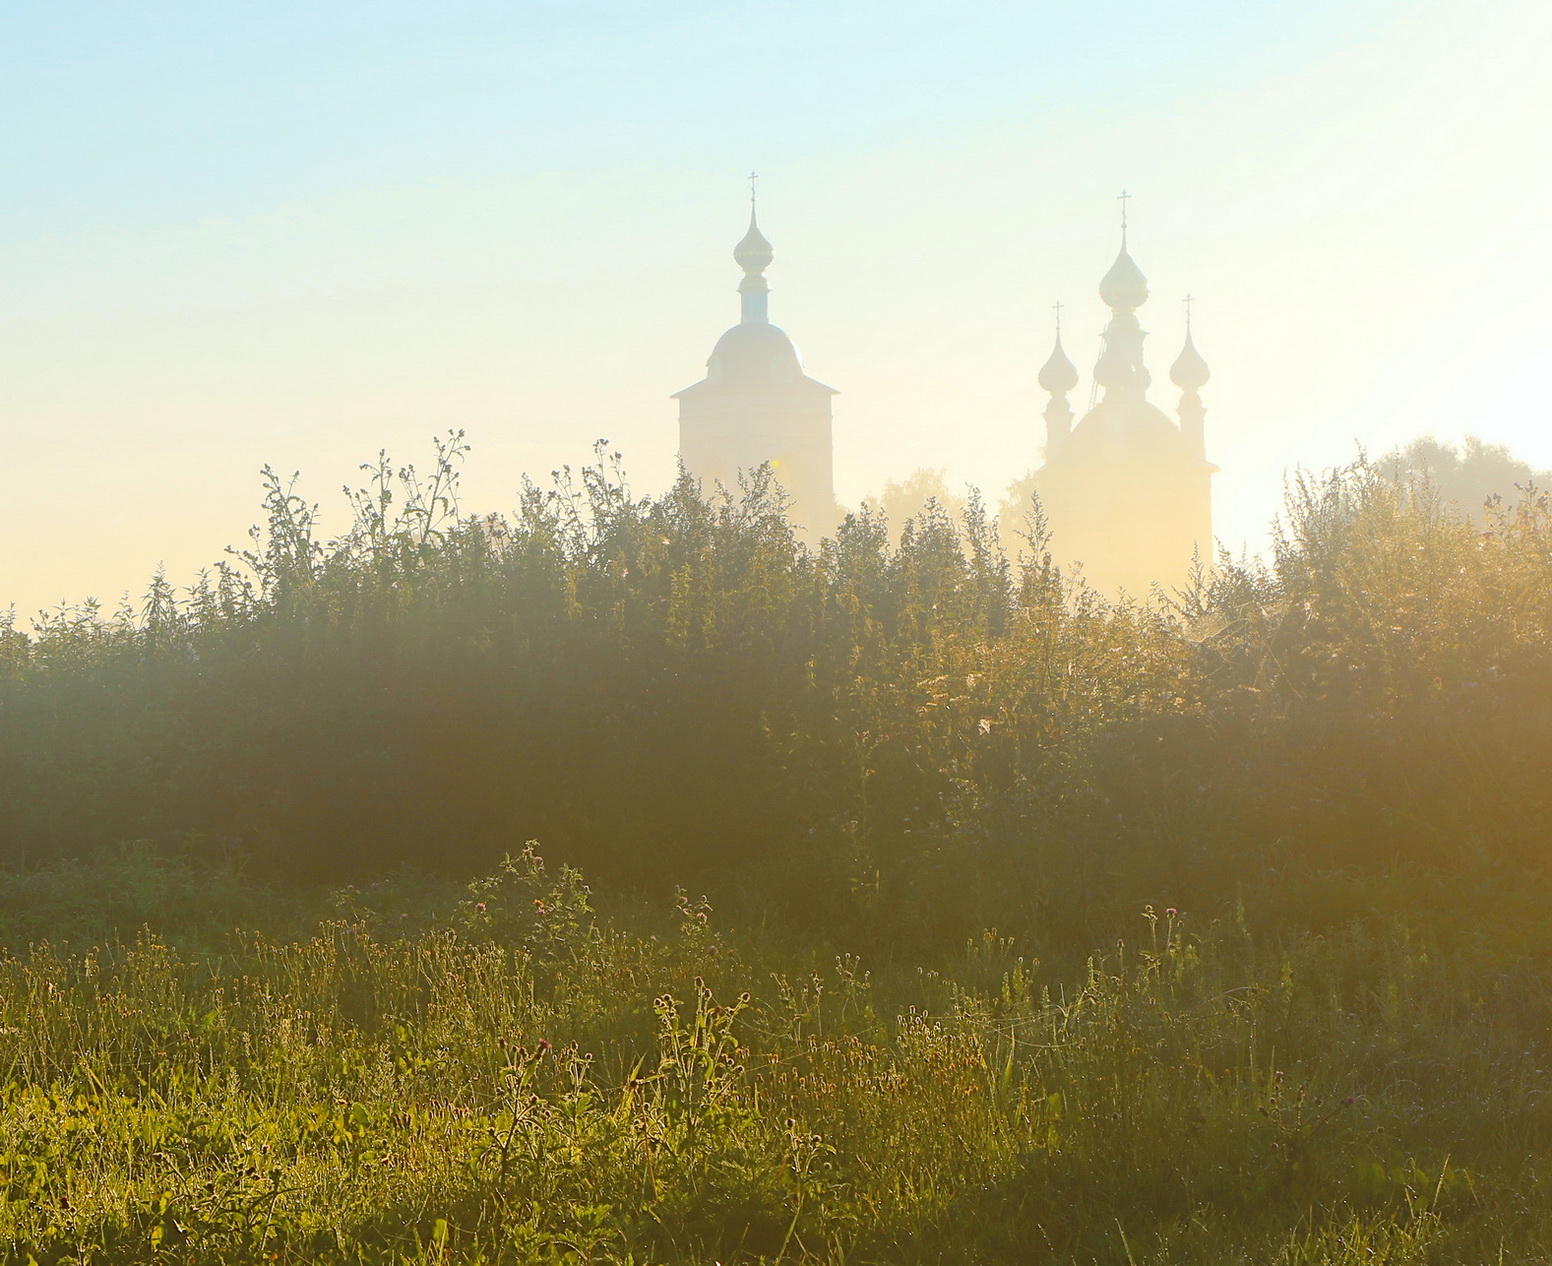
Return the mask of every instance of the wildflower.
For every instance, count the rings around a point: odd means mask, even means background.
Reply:
[[[486,903],[482,902],[477,902],[475,908],[478,912],[483,913],[486,911]]]
[[[537,1044],[536,1049],[541,1055],[550,1051],[553,1049],[552,1044],[546,1039],[541,1038]]]
[[[1177,908],[1173,907],[1166,908],[1166,915],[1172,918],[1177,916],[1178,912]]]
[[[1348,1094],[1342,1101],[1344,1107],[1350,1107],[1354,1105],[1355,1101],[1354,1096]]]

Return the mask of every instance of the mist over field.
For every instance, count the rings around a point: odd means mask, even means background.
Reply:
[[[731,251],[747,220],[745,173],[760,172],[761,224],[775,248],[771,318],[796,340],[808,374],[835,389],[835,491],[848,508],[922,469],[941,469],[956,496],[973,483],[992,504],[1044,460],[1039,382],[1060,300],[1082,409],[1108,315],[1095,292],[1117,249],[1117,193],[1131,191],[1132,249],[1154,292],[1141,314],[1157,401],[1174,404],[1166,372],[1180,350],[1187,293],[1212,382],[1205,393],[1217,540],[1263,552],[1288,468],[1327,469],[1428,436],[1504,444],[1537,469],[1552,467],[1545,396],[1552,263],[1542,241],[1552,177],[1534,161],[1551,105],[1543,65],[1552,37],[1545,5],[1319,1],[1284,10],[1207,0],[1170,8],[1124,0],[1073,10],[989,0],[953,11],[923,3],[520,3],[238,3],[132,0],[111,10],[21,0],[0,15],[0,184],[0,599],[25,616],[91,595],[111,606],[163,563],[178,586],[249,529],[261,466],[300,472],[323,507],[380,448],[409,461],[434,433],[463,428],[475,445],[465,502],[486,511],[511,508],[521,476],[581,465],[606,436],[642,492],[666,491],[676,471],[675,403],[738,310]]]
[[[1552,1261],[1552,457],[1545,400],[1552,335],[1542,136],[1552,24],[1543,6],[1317,1],[1287,12],[1201,0],[1183,7],[876,4],[412,3],[26,3],[0,19],[0,680],[0,1259],[43,1266],[466,1263],[569,1266],[1435,1266]]]

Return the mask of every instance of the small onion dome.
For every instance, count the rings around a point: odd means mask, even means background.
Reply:
[[[1190,331],[1188,329],[1183,350],[1172,366],[1169,374],[1175,385],[1185,391],[1197,391],[1206,384],[1210,376],[1208,367],[1194,346]]]
[[[1147,281],[1123,245],[1115,261],[1100,283],[1099,293],[1104,303],[1113,309],[1131,310],[1141,306],[1149,296]]]
[[[1038,381],[1043,389],[1053,395],[1064,395],[1078,384],[1079,380],[1078,372],[1065,353],[1058,333],[1054,348],[1048,360],[1039,372]]]
[[[734,259],[746,272],[761,272],[772,262],[773,256],[772,246],[759,230],[752,209],[749,230],[735,248]]]

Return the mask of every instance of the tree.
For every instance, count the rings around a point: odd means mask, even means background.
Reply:
[[[889,481],[878,496],[864,499],[863,508],[883,516],[896,540],[909,521],[920,516],[934,503],[956,524],[961,520],[967,503],[966,498],[949,491],[946,481],[946,468],[919,468],[903,481]]]
[[[1461,448],[1427,435],[1393,451],[1378,461],[1377,468],[1395,482],[1426,481],[1446,503],[1452,502],[1471,519],[1481,522],[1484,505],[1495,496],[1510,501],[1517,499],[1517,489],[1533,484],[1546,485],[1549,472],[1536,471],[1526,462],[1514,456],[1505,445],[1487,443],[1475,436],[1467,436]]]

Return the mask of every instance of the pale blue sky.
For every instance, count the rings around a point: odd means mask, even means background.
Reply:
[[[1151,110],[1288,71],[1336,46],[1358,42],[1408,6],[1395,0],[1315,0],[1300,4],[1107,2],[1062,5],[994,2],[955,5],[917,0],[734,2],[405,3],[401,0],[156,3],[9,2],[0,47],[0,161],[8,194],[0,211],[6,237],[252,214],[257,209],[341,190],[424,181],[507,179],[578,169],[703,166],[714,172],[755,154],[771,167],[977,128],[1000,115]]]
[[[1506,0],[1470,5],[1377,0],[1301,4],[547,3],[7,3],[0,10],[0,470],[0,603],[37,606],[137,586],[160,559],[182,581],[252,521],[257,464],[298,468],[328,509],[332,490],[381,445],[411,459],[434,431],[463,424],[476,444],[468,492],[480,509],[508,505],[519,474],[582,461],[597,435],[612,438],[645,488],[673,469],[673,392],[695,378],[718,331],[733,320],[744,171],[762,170],[762,221],[775,246],[773,317],[800,342],[812,374],[836,386],[838,483],[848,500],[925,464],[996,492],[1039,462],[1037,367],[1050,345],[1049,303],[1067,301],[1072,355],[1086,374],[1103,317],[1093,289],[1115,250],[1114,193],[1132,188],[1135,254],[1156,288],[1144,315],[1156,383],[1179,347],[1181,294],[1198,293],[1198,342],[1211,365],[1209,450],[1221,466],[1218,526],[1232,542],[1259,536],[1290,462],[1326,463],[1427,430],[1453,436],[1472,428],[1552,464],[1546,222],[1549,22],[1544,6]]]

